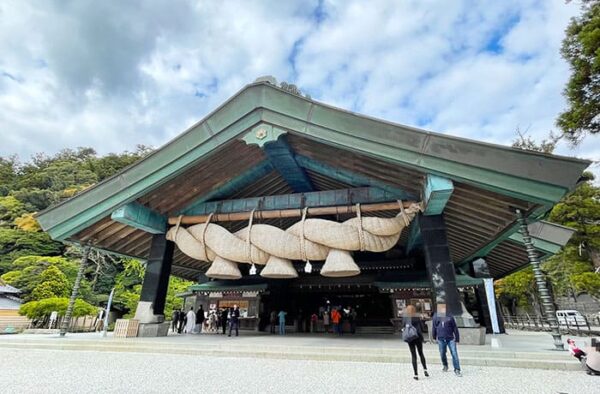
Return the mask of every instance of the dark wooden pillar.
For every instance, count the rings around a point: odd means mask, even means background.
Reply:
[[[463,312],[456,282],[455,270],[453,262],[451,261],[450,252],[448,244],[445,223],[442,215],[425,215],[419,214],[418,219],[418,223],[421,232],[426,266],[431,285],[433,298],[436,305],[440,303],[446,304],[447,312],[456,317],[462,316]]]
[[[136,311],[136,318],[142,323],[159,323],[164,321],[164,310],[174,249],[174,243],[166,239],[164,234],[155,234],[152,238],[149,258],[148,259],[138,307]]]

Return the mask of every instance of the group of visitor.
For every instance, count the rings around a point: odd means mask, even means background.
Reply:
[[[356,330],[356,319],[357,315],[355,310],[349,306],[345,308],[337,307],[323,309],[320,313],[323,322],[323,326],[325,333],[333,332],[333,333],[341,336],[344,331],[355,334]],[[286,331],[286,320],[287,312],[283,310],[272,310],[269,316],[270,332],[272,334],[278,333],[280,335],[284,335]],[[319,314],[315,312],[310,315],[307,319],[298,319],[298,323],[297,332],[309,332],[313,333],[318,331]],[[305,323],[309,324],[308,328]]]
[[[275,335],[275,327],[278,326],[278,331],[279,335],[285,335],[286,319],[287,312],[282,309],[278,312],[274,310],[270,312],[270,333]]]
[[[455,376],[462,377],[458,354],[457,345],[460,341],[460,337],[457,325],[454,317],[446,313],[446,304],[438,304],[437,311],[432,320],[432,337],[434,341],[437,341],[444,373],[448,371],[448,366],[447,351],[450,350]],[[423,344],[424,340],[423,335],[423,320],[416,314],[416,308],[412,305],[408,305],[405,310],[402,323],[403,324],[402,339],[408,344],[411,355],[411,359],[414,373],[414,379],[418,381],[418,375],[417,352],[420,359],[424,372],[424,377],[429,377],[425,357],[423,353]]]
[[[231,336],[233,331],[235,331],[235,335],[239,337],[239,323],[240,313],[238,305],[229,308],[225,307],[218,312],[215,310],[211,310],[207,317],[201,304],[196,314],[193,307],[186,313],[180,308],[173,311],[172,320],[172,332],[191,334],[196,334],[204,332],[217,333],[219,325],[222,329],[222,335],[227,334],[227,328],[229,328],[228,336]]]
[[[583,350],[578,347],[573,339],[567,339],[567,346],[568,344],[570,354],[576,358],[581,363],[585,370],[588,375],[600,375],[600,343],[597,343],[598,340],[592,339],[592,346],[590,346],[587,352]]]
[[[331,311],[325,310],[322,313],[324,329],[325,333],[329,333],[330,327],[331,327],[333,334],[340,336],[344,334],[345,326],[351,334],[355,334],[356,330],[356,321],[357,315],[356,310],[349,306],[345,308],[337,307],[332,308]]]

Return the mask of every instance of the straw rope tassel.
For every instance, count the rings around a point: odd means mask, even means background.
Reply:
[[[273,270],[266,270],[265,277],[272,274],[276,277],[292,277],[298,275],[290,260],[306,261],[309,269],[311,260],[325,260],[324,268],[343,267],[334,271],[335,276],[348,276],[355,275],[360,271],[352,259],[351,251],[383,252],[392,248],[398,241],[402,232],[421,209],[420,203],[414,203],[405,209],[402,202],[398,200],[400,211],[394,218],[363,217],[361,205],[355,205],[356,216],[341,223],[329,220],[314,218],[307,219],[308,207],[303,208],[301,220],[285,230],[270,225],[252,223],[256,212],[248,216],[248,226],[233,234],[218,224],[210,222],[212,215],[208,222],[183,228],[180,219],[167,233],[166,238],[175,242],[183,253],[195,259],[203,261],[214,261],[209,272],[213,273],[215,266],[227,267],[227,275],[237,276],[239,271],[235,263],[262,264],[272,265]],[[326,276],[327,270],[322,270],[321,274]],[[352,207],[347,207],[348,212],[352,212]],[[222,274],[217,270],[217,276]]]

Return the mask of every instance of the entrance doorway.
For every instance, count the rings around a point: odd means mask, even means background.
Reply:
[[[278,288],[280,289],[271,289],[270,294],[262,296],[262,307],[264,319],[261,319],[261,330],[268,329],[269,321],[268,317],[272,311],[278,312],[282,310],[287,311],[286,324],[293,332],[311,332],[311,315],[316,314],[318,319],[317,324],[312,324],[312,332],[324,332],[323,315],[326,311],[331,312],[334,308],[340,310],[349,308],[355,311],[356,315],[355,323],[357,327],[389,327],[393,325],[390,320],[393,316],[392,302],[388,294],[381,294],[375,289],[364,289],[346,290],[329,288],[325,289],[318,289]],[[349,321],[344,327],[346,332],[350,331]]]

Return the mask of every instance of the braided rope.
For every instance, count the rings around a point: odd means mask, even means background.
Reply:
[[[205,239],[206,231],[213,216],[214,212],[212,213],[210,213],[204,226],[202,233],[202,243],[204,250],[204,255],[207,256],[208,256],[206,241]]]
[[[256,208],[255,208],[251,211],[248,225],[247,244],[247,252],[248,260],[253,266],[254,264],[252,260],[252,251],[251,234],[253,222],[253,220]]]
[[[300,221],[285,230],[266,224],[255,224],[253,219],[258,219],[259,212],[253,211],[250,216],[247,227],[232,234],[218,224],[211,222],[213,215],[209,215],[207,222],[185,228],[181,226],[181,216],[178,223],[167,232],[167,239],[174,241],[182,252],[191,257],[205,261],[212,261],[216,256],[236,262],[265,264],[270,255],[283,259],[308,261],[313,260],[324,260],[331,250],[362,251],[381,252],[390,249],[397,241],[403,229],[407,227],[414,216],[422,208],[416,203],[405,209],[402,202],[398,200],[400,212],[393,218],[363,217],[361,205],[340,208],[339,213],[351,212],[354,207],[356,216],[341,223],[327,220],[307,218],[309,208],[303,208]],[[201,256],[202,250],[205,256]]]
[[[365,249],[365,245],[364,232],[361,213],[360,204],[361,203],[357,203],[356,206],[356,211],[359,224],[358,229],[359,241],[360,247],[360,251],[364,251]]]
[[[305,232],[305,222],[308,208],[306,207],[305,207],[302,212],[301,224],[301,228],[300,245],[302,261],[307,261],[306,250],[305,243],[306,245]]]
[[[176,236],[179,230],[180,226],[183,216],[184,215],[179,215],[177,221],[175,228],[175,236]]]
[[[408,227],[410,223],[410,219],[408,217],[405,211],[402,200],[397,200],[399,204],[400,208],[401,216],[403,219],[405,223],[406,227]]]

